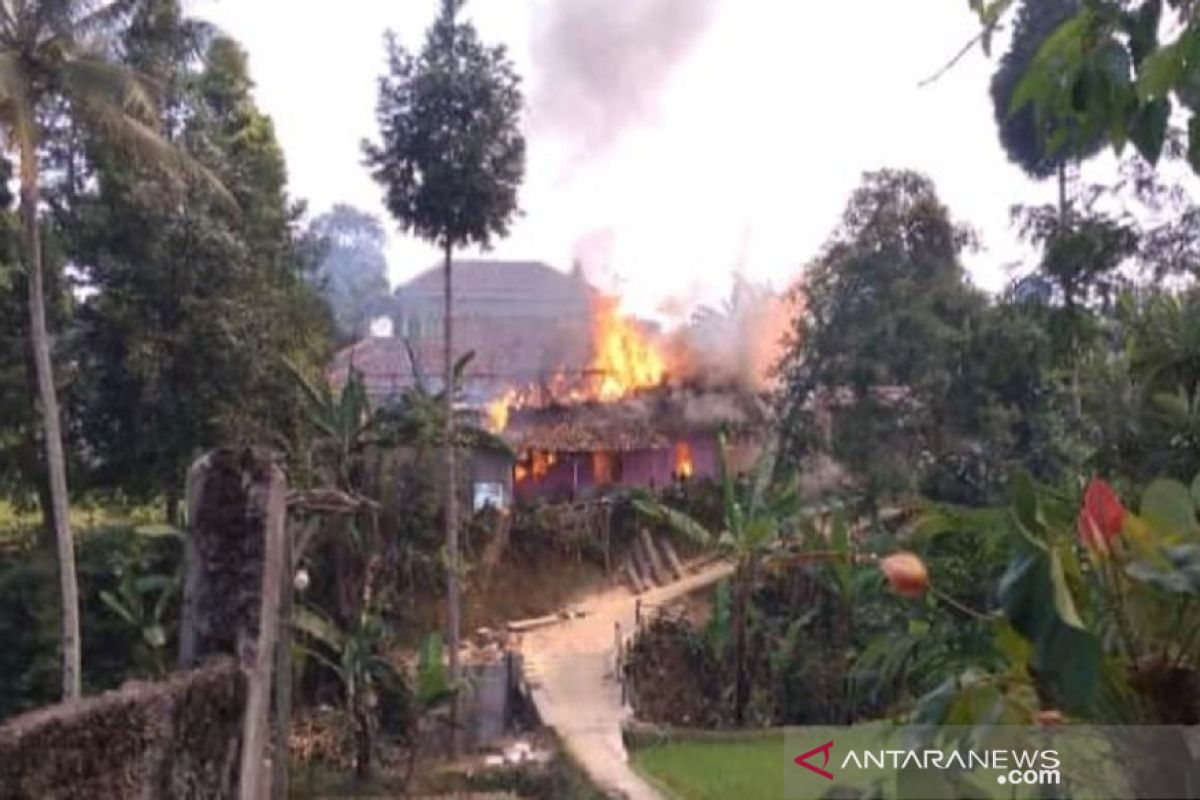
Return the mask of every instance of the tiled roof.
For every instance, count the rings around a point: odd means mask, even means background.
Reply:
[[[452,262],[455,293],[541,295],[574,294],[587,285],[582,278],[559,271],[541,262],[490,260],[465,260]],[[438,264],[423,272],[396,290],[397,295],[414,294],[441,294],[443,287],[442,265]]]

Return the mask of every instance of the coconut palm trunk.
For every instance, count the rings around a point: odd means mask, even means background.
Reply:
[[[457,687],[460,681],[459,649],[460,643],[459,551],[457,517],[457,470],[455,446],[453,323],[452,310],[452,245],[447,241],[444,246],[443,390],[444,436],[444,520],[447,555],[447,639],[449,651],[449,676],[452,686]],[[455,726],[452,736],[456,753],[459,741],[457,726],[460,704],[456,691],[452,703],[451,721]]]
[[[64,700],[76,699],[81,693],[81,646],[74,545],[69,523],[69,508],[65,461],[59,409],[51,359],[45,307],[43,269],[38,215],[39,185],[36,139],[31,119],[19,129],[21,213],[24,233],[30,320],[30,342],[33,353],[42,423],[46,463],[52,507],[52,519],[60,577],[62,683]]]

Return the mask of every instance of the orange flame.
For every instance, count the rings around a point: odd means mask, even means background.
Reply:
[[[592,368],[599,376],[600,382],[595,391],[595,398],[603,402],[618,400],[633,390],[661,385],[667,371],[665,359],[657,346],[651,342],[637,323],[620,315],[615,298],[604,298],[595,303],[593,314],[593,338],[594,354]]]
[[[494,432],[501,432],[506,429],[511,407],[519,400],[519,392],[514,389],[509,389],[500,397],[489,403],[485,410],[488,428]]]
[[[675,474],[682,479],[686,479],[691,478],[694,472],[694,462],[691,448],[689,443],[681,441],[676,444],[674,449],[675,465]]]
[[[592,302],[591,324],[592,360],[584,375],[559,372],[543,385],[509,389],[489,403],[485,410],[487,424],[491,431],[498,433],[506,430],[512,409],[541,403],[550,398],[558,402],[575,403],[591,401],[614,402],[637,390],[661,385],[667,375],[667,360],[660,346],[636,320],[620,315],[617,298],[601,297]]]

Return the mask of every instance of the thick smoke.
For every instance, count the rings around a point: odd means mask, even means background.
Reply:
[[[601,148],[611,143],[626,126],[650,114],[675,65],[688,53],[707,26],[717,0],[551,0],[539,15],[533,41],[533,55],[539,77],[532,99],[534,124],[575,137],[586,149]]]
[[[748,391],[760,391],[770,387],[796,316],[802,308],[802,295],[795,291],[775,292],[768,287],[737,278],[730,298],[718,307],[705,306],[695,310],[688,323],[675,331],[669,342],[673,377],[695,384],[714,386],[736,386]]]

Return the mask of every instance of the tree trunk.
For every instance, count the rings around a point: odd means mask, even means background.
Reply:
[[[371,779],[373,768],[372,760],[373,746],[371,725],[369,712],[356,707],[353,712],[355,747],[355,777],[360,784],[366,783]]]
[[[451,712],[451,736],[455,756],[459,753],[458,721],[460,708],[458,689],[461,677],[459,660],[460,638],[459,555],[457,516],[457,483],[454,402],[454,365],[452,299],[452,245],[447,241],[444,246],[443,388],[444,416],[444,519],[447,555],[447,641],[449,653],[449,679],[454,690]]]
[[[748,702],[749,684],[746,666],[747,634],[746,618],[753,576],[752,563],[749,557],[744,557],[738,565],[735,577],[736,589],[733,612],[734,642],[735,692],[734,718],[735,724],[740,727],[745,723],[745,710]]]
[[[42,258],[38,216],[39,195],[37,153],[32,138],[26,130],[20,138],[21,208],[25,239],[30,321],[30,343],[34,359],[52,508],[51,514],[59,568],[61,603],[61,647],[63,699],[77,699],[81,693],[81,665],[78,593],[74,548],[69,522],[69,504],[65,460],[58,403],[51,359],[45,307]]]
[[[1063,281],[1064,303],[1067,315],[1068,335],[1068,357],[1070,362],[1072,406],[1076,422],[1082,422],[1082,402],[1080,381],[1075,294],[1074,281]],[[1067,193],[1066,161],[1058,164],[1058,226],[1060,235],[1066,232],[1069,222],[1069,209]]]

